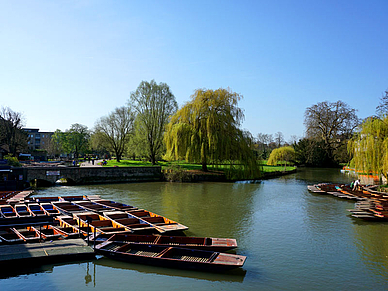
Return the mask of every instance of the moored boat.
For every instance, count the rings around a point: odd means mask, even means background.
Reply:
[[[30,217],[34,216],[30,209],[29,208],[26,204],[17,204],[13,206],[19,218],[20,217]]]
[[[32,227],[43,239],[48,240],[54,240],[58,239],[63,238],[62,233],[57,230],[56,228],[51,225],[41,225],[43,226]]]
[[[105,233],[132,232],[130,229],[107,218],[103,216],[96,213],[90,212],[80,213],[74,214],[74,218],[77,220],[79,225],[85,227],[89,226],[94,234],[98,232]]]
[[[25,227],[16,227],[12,228],[13,231],[18,234],[18,236],[22,238],[25,242],[37,242],[42,239],[41,235],[33,227],[29,226]]]
[[[187,249],[182,248],[143,244],[136,244],[113,241],[106,241],[96,246],[95,249],[99,253],[111,258],[127,262],[144,264],[183,269],[191,269],[203,271],[221,272],[244,266],[246,258],[245,256],[201,250]]]
[[[36,203],[31,203],[29,204],[28,205],[29,209],[30,209],[34,216],[45,216],[46,214],[44,210],[41,206],[40,204]]]
[[[138,233],[154,233],[159,232],[159,229],[158,229],[150,223],[135,216],[129,213],[121,211],[110,211],[108,212],[103,212],[104,216],[111,220],[128,228],[132,231]]]
[[[122,203],[113,201],[111,200],[95,200],[94,202],[98,204],[104,205],[116,210],[123,211],[128,211],[135,210],[138,208],[136,207]]]
[[[72,217],[70,216],[59,216],[55,217],[55,219],[59,224],[59,228],[67,228],[69,227],[73,229],[72,233],[73,232],[79,233],[83,236],[87,236],[89,233],[89,236],[92,232],[91,228],[87,226],[80,226],[78,221]]]
[[[18,216],[14,208],[10,205],[0,205],[0,216],[4,218],[14,218],[18,217]]]
[[[85,212],[85,209],[84,209],[78,205],[68,201],[58,201],[54,202],[51,202],[59,211],[66,215],[73,215],[73,213],[84,212]]]
[[[181,224],[177,222],[162,216],[143,209],[137,209],[139,210],[125,211],[141,219],[150,223],[154,226],[161,232],[174,232],[183,231],[188,229],[188,227]]]
[[[198,237],[176,236],[152,235],[124,234],[114,234],[109,237],[106,235],[100,234],[97,240],[98,240],[100,236],[100,241],[102,241],[104,237],[110,241],[121,241],[129,243],[134,243],[155,245],[166,246],[174,246],[182,248],[198,249],[215,251],[222,252],[237,248],[237,243],[235,239],[225,238]]]
[[[2,243],[10,244],[19,243],[23,243],[24,241],[16,232],[11,229],[13,228],[3,228],[1,229],[0,230],[0,238],[1,238],[3,242]]]
[[[46,215],[53,216],[57,215],[61,215],[61,213],[58,208],[56,208],[53,204],[49,203],[42,203],[40,204],[46,214]]]

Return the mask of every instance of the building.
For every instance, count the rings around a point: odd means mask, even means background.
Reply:
[[[40,149],[44,149],[48,146],[52,136],[55,132],[40,132],[39,129],[26,128],[22,128],[28,133],[28,147],[30,151],[38,150]]]

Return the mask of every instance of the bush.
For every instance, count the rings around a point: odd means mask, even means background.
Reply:
[[[10,166],[16,167],[20,167],[21,165],[18,159],[17,158],[10,155],[8,155],[4,157],[5,161],[6,159],[8,164]]]

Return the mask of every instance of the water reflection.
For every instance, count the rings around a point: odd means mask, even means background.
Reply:
[[[189,270],[183,270],[150,266],[146,265],[127,263],[113,260],[103,257],[102,257],[92,263],[95,265],[121,270],[133,271],[142,273],[185,278],[191,278],[210,281],[229,282],[243,282],[246,272],[245,270],[241,269],[232,270],[225,273],[211,273]],[[97,278],[99,275],[97,273]]]

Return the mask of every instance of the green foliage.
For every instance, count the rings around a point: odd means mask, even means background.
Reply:
[[[228,160],[229,168],[231,172],[235,171],[235,163],[244,165],[237,171],[246,177],[254,177],[258,176],[260,171],[253,153],[252,146],[252,138],[249,133],[239,129],[240,124],[244,116],[242,110],[237,106],[239,100],[243,97],[238,94],[225,89],[211,90],[198,89],[191,97],[191,101],[185,104],[176,114],[172,116],[166,130],[165,136],[166,152],[165,158],[169,160],[185,160],[190,162],[201,163],[203,171],[207,171],[208,164],[212,164],[216,165]]]
[[[318,141],[310,139],[305,138],[300,140],[296,143],[293,146],[295,150],[295,161],[297,164],[301,164],[309,166],[321,167],[328,166],[333,166],[333,160],[329,158],[327,151],[325,149],[324,141]]]
[[[83,125],[77,123],[72,125],[70,129],[63,132],[57,129],[52,137],[52,141],[66,153],[69,154],[74,154],[75,158],[79,158],[78,157],[80,153],[84,153],[88,151],[89,143],[90,133],[87,127]]]
[[[11,155],[7,155],[3,158],[6,160],[7,160],[8,165],[14,167],[19,167],[22,165],[18,162],[20,161],[15,157]]]
[[[386,116],[381,118],[371,117],[365,120],[362,124],[360,130],[348,144],[349,151],[353,156],[353,162],[357,170],[361,170],[368,173],[372,172],[384,175],[387,179],[388,165],[388,116]]]
[[[272,151],[268,160],[267,165],[276,165],[279,163],[283,163],[285,168],[284,167],[284,171],[286,170],[287,162],[294,161],[295,159],[295,152],[294,148],[290,146],[285,146],[287,147],[282,147],[275,149]]]
[[[135,92],[132,91],[129,105],[133,106],[137,114],[135,130],[136,130],[135,138],[137,139],[138,147],[141,147],[146,153],[152,163],[155,164],[157,159],[162,155],[163,145],[163,136],[165,131],[165,127],[169,120],[169,117],[176,112],[178,106],[174,96],[171,92],[169,86],[165,83],[161,83],[157,84],[153,79],[151,82],[142,81]]]

